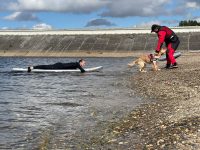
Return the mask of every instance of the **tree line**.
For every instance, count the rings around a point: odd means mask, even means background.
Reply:
[[[179,22],[179,26],[200,26],[200,23],[195,20],[189,20],[187,21],[186,19],[185,21],[181,21]]]

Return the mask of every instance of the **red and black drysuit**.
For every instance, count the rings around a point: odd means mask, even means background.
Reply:
[[[159,39],[158,42],[158,44],[156,50],[156,51],[158,54],[162,46],[164,41],[165,41],[167,49],[166,54],[167,64],[170,65],[170,64],[175,65],[173,64],[177,62],[176,61],[173,55],[175,51],[178,47],[180,42],[178,37],[176,35],[172,30],[165,26],[160,26],[159,25],[157,34]]]

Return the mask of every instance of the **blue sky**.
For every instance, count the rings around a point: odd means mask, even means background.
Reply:
[[[153,24],[156,24],[170,26],[178,26],[179,22],[183,20],[196,20],[200,23],[200,0],[132,0],[0,0],[0,29],[79,29],[102,28],[128,28],[149,27]]]

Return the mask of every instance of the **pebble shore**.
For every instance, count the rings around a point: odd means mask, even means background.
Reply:
[[[96,139],[87,149],[139,149],[153,150],[156,149],[160,150],[177,149],[185,150],[200,149],[200,53],[182,53],[181,57],[177,58],[178,68],[174,69],[164,69],[166,62],[158,62],[158,68],[164,68],[159,71],[153,71],[149,65],[146,69],[147,73],[142,73],[138,72],[128,79],[130,84],[126,85],[126,87],[133,89],[136,93],[145,99],[152,99],[153,102],[142,104],[132,111],[131,114],[118,123],[111,123],[104,131],[101,137]]]
[[[135,90],[137,94],[138,94],[144,98],[150,98],[154,99],[152,103],[140,105],[137,109],[133,110],[131,114],[125,119],[123,123],[114,129],[121,133],[133,133],[141,137],[141,143],[137,145],[138,144],[133,144],[128,148],[143,149],[200,149],[200,53],[188,53],[183,55],[179,58],[177,58],[178,68],[176,69],[162,69],[159,71],[151,71],[150,67],[146,73],[139,73],[135,75],[129,79],[130,83],[129,87]],[[158,66],[161,68],[165,66],[165,62],[159,63],[158,61]]]

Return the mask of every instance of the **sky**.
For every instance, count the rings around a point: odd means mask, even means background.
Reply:
[[[117,28],[131,28],[150,27],[154,24],[164,25],[170,27],[174,26],[178,26],[180,21],[187,20],[195,20],[200,23],[200,0],[0,0],[0,29],[2,30],[31,29],[78,29]]]

